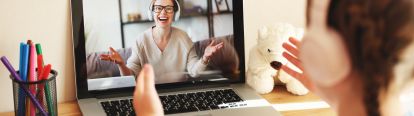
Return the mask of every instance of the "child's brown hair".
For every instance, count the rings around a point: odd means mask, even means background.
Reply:
[[[394,77],[394,73],[393,70],[400,60],[403,52],[413,41],[414,26],[413,19],[413,0],[331,0],[328,10],[327,23],[329,27],[337,31],[343,38],[351,59],[352,64],[352,68],[360,74],[364,89],[363,97],[367,115],[374,116],[380,115],[379,107],[380,107],[379,95],[380,91],[387,91],[387,89]],[[308,0],[307,17],[307,22],[309,22],[309,8],[312,1]]]

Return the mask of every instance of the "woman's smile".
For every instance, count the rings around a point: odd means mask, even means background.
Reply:
[[[158,19],[159,22],[162,23],[168,23],[169,17],[167,16],[159,16]]]

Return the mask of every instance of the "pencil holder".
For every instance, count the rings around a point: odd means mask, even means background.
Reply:
[[[39,110],[39,106],[37,106],[35,102],[33,102],[29,95],[25,92],[25,88],[33,95],[40,106],[45,111],[48,116],[57,116],[57,112],[58,110],[57,106],[56,83],[56,79],[57,73],[55,70],[51,70],[49,75],[47,79],[40,80],[31,82],[24,82],[14,79],[11,75],[10,78],[12,79],[13,83],[13,93],[14,103],[15,115],[18,116],[22,116],[31,115],[41,116],[43,115],[42,110]]]

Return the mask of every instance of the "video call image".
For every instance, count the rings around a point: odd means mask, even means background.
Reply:
[[[234,46],[234,39],[233,22],[233,11],[232,0],[83,0],[83,6],[85,37],[85,43],[88,86],[88,90],[102,90],[116,88],[135,86],[135,76],[138,75],[145,64],[151,64],[154,69],[156,84],[161,84],[194,81],[230,81],[239,79],[236,75],[240,74],[238,54]]]

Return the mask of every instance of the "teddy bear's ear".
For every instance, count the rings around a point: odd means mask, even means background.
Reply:
[[[260,28],[258,34],[258,39],[266,39],[268,37],[269,31],[268,27],[264,26],[265,27]]]

